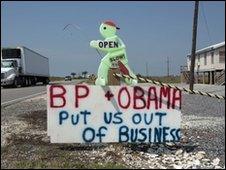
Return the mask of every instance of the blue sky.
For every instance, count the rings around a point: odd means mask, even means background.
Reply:
[[[42,2],[6,2],[1,3],[1,38],[2,46],[25,46],[36,51],[50,59],[50,74],[53,76],[64,76],[73,72],[80,73],[86,70],[90,73],[96,73],[101,59],[97,52],[89,46],[89,41],[97,39],[102,39],[99,32],[99,26],[101,22],[110,19],[114,21],[121,29],[117,33],[127,46],[127,53],[130,67],[137,73],[146,74],[145,62],[148,62],[149,69],[149,75],[154,76],[167,75],[166,63],[167,55],[170,60],[170,74],[180,74],[180,65],[186,65],[186,55],[191,52],[192,26],[194,2],[127,2],[74,2],[70,1]],[[209,45],[225,41],[225,2],[206,1],[200,3],[198,25],[197,48],[202,48]],[[62,30],[69,22],[81,28],[80,30],[69,27],[64,31]],[[209,30],[208,34],[203,14],[203,10],[206,17]]]

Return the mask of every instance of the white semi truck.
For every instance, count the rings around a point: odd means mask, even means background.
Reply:
[[[41,55],[34,51],[22,46],[14,48],[2,48],[1,55],[1,86],[4,87],[30,86],[35,85],[37,84],[35,83],[41,82],[44,84],[48,84],[49,82],[49,62],[48,58]]]

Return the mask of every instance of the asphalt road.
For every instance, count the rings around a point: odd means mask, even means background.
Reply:
[[[1,88],[1,105],[7,105],[15,102],[20,101],[24,99],[30,98],[38,95],[43,94],[46,92],[46,86],[44,85],[38,85],[36,86],[28,87],[10,88]],[[52,82],[49,84],[76,84],[85,80],[74,80],[72,81],[62,81]]]

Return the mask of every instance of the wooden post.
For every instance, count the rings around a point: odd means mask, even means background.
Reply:
[[[181,71],[180,82],[183,83],[183,73]]]
[[[208,84],[212,84],[212,71],[208,72],[210,73],[210,83]]]
[[[214,84],[214,71],[211,71],[211,84]]]
[[[189,86],[190,90],[193,90],[194,82],[194,73],[195,59],[196,45],[196,41],[197,29],[198,15],[199,1],[195,1],[194,15],[193,22],[193,28],[192,43],[191,58],[190,74],[190,79]]]
[[[194,82],[195,84],[198,83],[198,72],[195,72],[194,78]]]
[[[180,82],[183,83],[183,79],[182,78],[183,74],[182,70],[182,66],[180,66]]]
[[[213,72],[211,70],[210,74],[211,78],[211,83],[209,84],[213,84]]]
[[[216,71],[213,71],[213,84],[215,84],[215,81]]]
[[[120,73],[119,69],[117,68],[110,68],[108,71],[108,85],[120,85],[120,79],[114,76],[113,74],[116,73]]]
[[[203,84],[205,84],[205,72],[203,72]]]
[[[167,77],[169,77],[169,57],[167,57]]]
[[[208,73],[208,84],[211,84],[210,77],[211,79],[211,74],[210,76],[211,72],[209,70]]]

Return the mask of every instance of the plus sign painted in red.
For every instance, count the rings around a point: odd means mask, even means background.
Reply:
[[[109,102],[113,96],[114,98],[114,95],[109,91],[107,91],[105,95],[105,97],[106,97]]]

